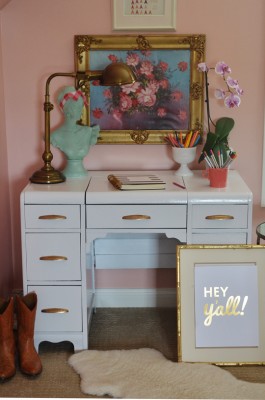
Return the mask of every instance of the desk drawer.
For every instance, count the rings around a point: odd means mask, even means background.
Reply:
[[[192,205],[192,228],[212,229],[239,228],[247,228],[248,218],[248,205],[220,205]]]
[[[192,244],[215,244],[219,245],[224,244],[247,244],[247,236],[246,232],[242,233],[233,233],[233,231],[230,232],[232,233],[223,233],[223,234],[219,232],[211,233],[206,233],[192,234]]]
[[[28,286],[28,292],[35,291],[37,295],[38,299],[36,318],[35,329],[37,331],[49,332],[50,331],[82,331],[82,311],[81,290],[81,286]]]
[[[25,205],[25,222],[26,228],[45,229],[55,229],[80,228],[80,205]]]
[[[61,234],[57,233],[26,233],[26,263],[28,280],[39,280],[43,281],[64,280],[81,280],[80,259],[80,233],[65,233]]]
[[[86,222],[87,228],[126,228],[130,229],[143,228],[186,228],[186,205],[120,205],[90,205],[86,207]]]

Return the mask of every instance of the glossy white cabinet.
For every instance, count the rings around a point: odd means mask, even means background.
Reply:
[[[167,248],[166,238],[174,238],[183,243],[194,244],[241,244],[251,243],[252,227],[252,193],[237,172],[229,170],[227,187],[222,189],[210,188],[208,179],[202,177],[201,171],[195,171],[192,177],[175,178],[174,171],[152,171],[166,182],[166,190],[119,191],[108,182],[107,175],[116,171],[92,171],[87,178],[77,179],[70,179],[60,184],[48,185],[28,184],[21,194],[21,221],[23,268],[23,285],[25,294],[33,290],[38,294],[38,304],[35,331],[35,341],[36,345],[45,340],[56,342],[67,340],[73,342],[76,350],[88,348],[88,326],[94,306],[95,284],[95,251],[100,251],[99,259],[104,263],[104,259],[113,257],[117,270],[121,266],[115,249],[119,249],[119,240],[124,239],[131,255],[125,256],[138,267],[136,259],[137,249],[133,239],[137,235],[136,243],[142,243],[141,255],[152,263],[156,263],[155,254],[162,250],[160,259],[161,267],[168,267],[164,249]],[[163,243],[155,239],[151,244],[148,240],[148,235],[164,235]],[[109,238],[101,247],[99,242],[94,239]],[[179,188],[172,183],[176,180],[186,188]],[[151,247],[162,243],[162,247],[157,250]],[[134,171],[135,174],[144,174],[148,171]]]
[[[85,191],[88,184],[88,179],[75,182],[67,182],[56,185],[43,185],[29,184],[21,194],[21,220],[22,242],[23,272],[23,285],[24,293],[36,291],[38,298],[34,340],[36,349],[42,341],[60,342],[66,340],[72,342],[76,350],[88,348],[88,320],[91,316],[93,308],[94,284],[91,279],[87,279],[85,243]]]

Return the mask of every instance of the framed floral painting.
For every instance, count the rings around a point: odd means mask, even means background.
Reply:
[[[186,132],[192,130],[198,130],[202,129],[203,109],[203,77],[197,70],[197,64],[204,60],[205,44],[205,35],[177,35],[119,36],[115,35],[97,36],[82,36],[75,36],[75,62],[77,71],[94,70],[103,70],[109,63],[122,62],[130,66],[136,74],[137,81],[130,85],[106,87],[102,86],[96,81],[88,82],[84,88],[88,101],[88,105],[83,114],[83,122],[89,125],[99,124],[100,128],[98,143],[154,144],[164,143],[164,138],[169,132],[178,131]]]

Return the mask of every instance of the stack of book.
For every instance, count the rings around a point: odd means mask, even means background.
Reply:
[[[155,175],[127,175],[110,174],[108,177],[109,182],[116,188],[120,190],[158,190],[165,189],[166,183],[159,178]]]

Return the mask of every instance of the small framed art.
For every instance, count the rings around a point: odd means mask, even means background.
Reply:
[[[112,0],[112,25],[113,30],[151,30],[160,31],[164,30],[171,31],[176,31],[176,0]]]
[[[249,245],[182,245],[177,247],[177,306],[178,340],[178,361],[191,362],[205,362],[222,365],[239,364],[265,364],[265,246]]]

